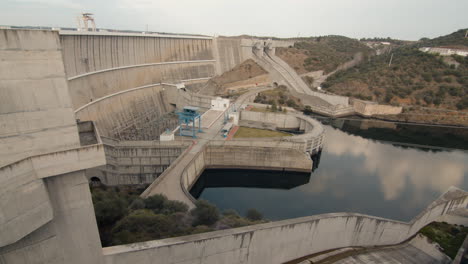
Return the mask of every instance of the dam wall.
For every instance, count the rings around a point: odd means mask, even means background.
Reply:
[[[81,146],[65,75],[58,32],[43,30],[0,30],[0,198],[0,263],[102,263],[101,245],[88,184],[83,170],[93,167],[103,165],[105,161],[102,145]]]
[[[91,183],[97,179],[103,184],[112,186],[115,185],[140,185],[151,184],[167,168],[176,160],[191,143],[191,141],[172,141],[168,142],[152,141],[119,141],[103,137],[103,142],[106,160],[106,165],[96,168],[86,170],[86,176]]]
[[[245,227],[168,239],[103,248],[105,264],[146,263],[151,263],[156,256],[161,263],[204,263],[208,264],[227,263],[251,264],[258,263],[283,263],[308,255],[342,247],[361,246],[377,246],[397,244],[411,237],[425,225],[438,219],[456,209],[466,207],[468,201],[466,192],[453,188],[430,205],[423,212],[408,223],[354,213],[332,213],[292,219]]]
[[[60,31],[60,40],[64,56],[64,62],[66,73],[69,78],[87,73],[127,66],[166,62],[181,61],[213,60],[212,49],[212,38],[192,36],[178,37],[169,35],[165,36],[160,35],[154,36],[141,34],[130,36],[115,34],[107,34],[96,32]]]
[[[119,140],[156,140],[167,129],[173,130],[178,124],[177,117],[173,111],[187,105],[195,106],[199,107],[201,111],[205,111],[211,108],[211,101],[215,97],[203,95],[193,93],[185,89],[178,89],[175,84],[163,83],[157,83],[140,87],[130,89],[111,94],[86,104],[79,108],[75,112],[76,118],[82,121],[94,121],[101,135]]]
[[[246,45],[245,40],[239,38],[221,37],[217,37],[213,40],[214,46],[213,53],[216,60],[216,74],[219,75],[230,70],[235,67],[235,66],[252,57],[252,51],[251,46]]]
[[[90,102],[111,94],[130,89],[163,82],[175,83],[183,81],[189,83],[193,81],[207,80],[215,75],[215,61],[213,55],[212,38],[208,37],[134,34],[116,34],[101,32],[60,31],[60,38],[66,74],[68,79],[73,108],[76,109]]]
[[[75,112],[76,118],[85,121],[93,120],[98,128],[101,135],[121,140],[151,140],[158,139],[159,135],[167,128],[174,128],[177,124],[177,118],[169,113],[175,110],[175,106],[171,105],[164,92],[165,88],[159,84],[124,91],[106,96],[100,99],[87,104],[80,108]]]

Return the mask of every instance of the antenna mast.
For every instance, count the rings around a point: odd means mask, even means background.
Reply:
[[[91,31],[96,31],[96,27],[93,15],[92,13],[82,13],[81,16],[77,17],[78,25],[78,31],[89,31],[88,22],[89,21],[91,21]]]

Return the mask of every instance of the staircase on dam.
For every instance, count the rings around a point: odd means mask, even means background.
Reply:
[[[311,107],[312,111],[329,116],[342,116],[352,114],[355,112],[353,107],[349,105],[349,102],[347,97],[326,94],[313,91],[308,86],[296,72],[285,62],[275,55],[273,51],[266,48],[263,50],[258,50],[258,47],[253,49],[253,59],[261,66],[271,74],[273,81],[281,82],[285,82],[293,96],[300,98],[303,104]]]

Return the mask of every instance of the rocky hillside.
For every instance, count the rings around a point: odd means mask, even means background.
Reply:
[[[322,87],[331,92],[361,99],[372,100],[380,102],[404,105],[415,105],[440,108],[464,110],[468,110],[468,57],[454,56],[446,57],[425,53],[418,50],[419,47],[428,46],[456,46],[468,47],[468,39],[463,37],[466,30],[461,30],[452,34],[430,40],[425,39],[415,44],[407,45],[397,48],[389,53],[372,57],[368,60],[353,68],[338,72],[328,78]]]
[[[265,82],[268,78],[267,73],[264,69],[251,59],[249,59],[235,67],[219,76],[214,77],[207,82],[205,86],[200,89],[199,93],[209,95],[227,95],[228,93],[227,89],[231,87],[234,91],[238,87],[247,87],[261,83]]]
[[[326,73],[328,73],[334,70],[340,65],[348,61],[352,60],[355,54],[361,52],[365,55],[372,51],[370,48],[357,40],[341,36],[325,36],[321,37],[317,37],[302,39],[295,43],[294,47],[276,49],[276,55],[286,62],[300,74],[308,72],[322,70]]]

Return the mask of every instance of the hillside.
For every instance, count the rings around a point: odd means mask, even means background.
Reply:
[[[328,78],[322,87],[331,92],[361,99],[372,100],[382,103],[389,103],[407,105],[416,105],[459,110],[468,109],[468,57],[455,56],[443,57],[418,51],[418,47],[430,45],[461,46],[468,46],[467,39],[458,31],[450,35],[430,40],[426,40],[413,45],[402,46],[393,50],[393,59],[390,67],[389,62],[391,58],[390,53],[372,57],[371,59],[353,68],[338,72]]]
[[[286,48],[276,48],[276,55],[286,62],[300,74],[313,71],[323,70],[328,73],[336,69],[341,64],[353,59],[353,57],[356,53],[361,52],[367,55],[371,50],[371,49],[357,40],[341,36],[325,36],[321,37],[318,37],[303,39],[295,43],[294,47]]]
[[[199,91],[199,93],[207,95],[226,95],[230,92],[233,92],[240,89],[247,88],[261,84],[269,81],[267,73],[264,69],[251,59],[249,59],[238,65],[229,71],[226,72],[209,80]]]
[[[468,38],[465,38],[465,35],[468,29],[461,29],[448,35],[438,37],[433,39],[429,39],[423,38],[417,45],[420,47],[427,47],[448,46],[454,46],[452,47],[461,46],[468,47]]]

